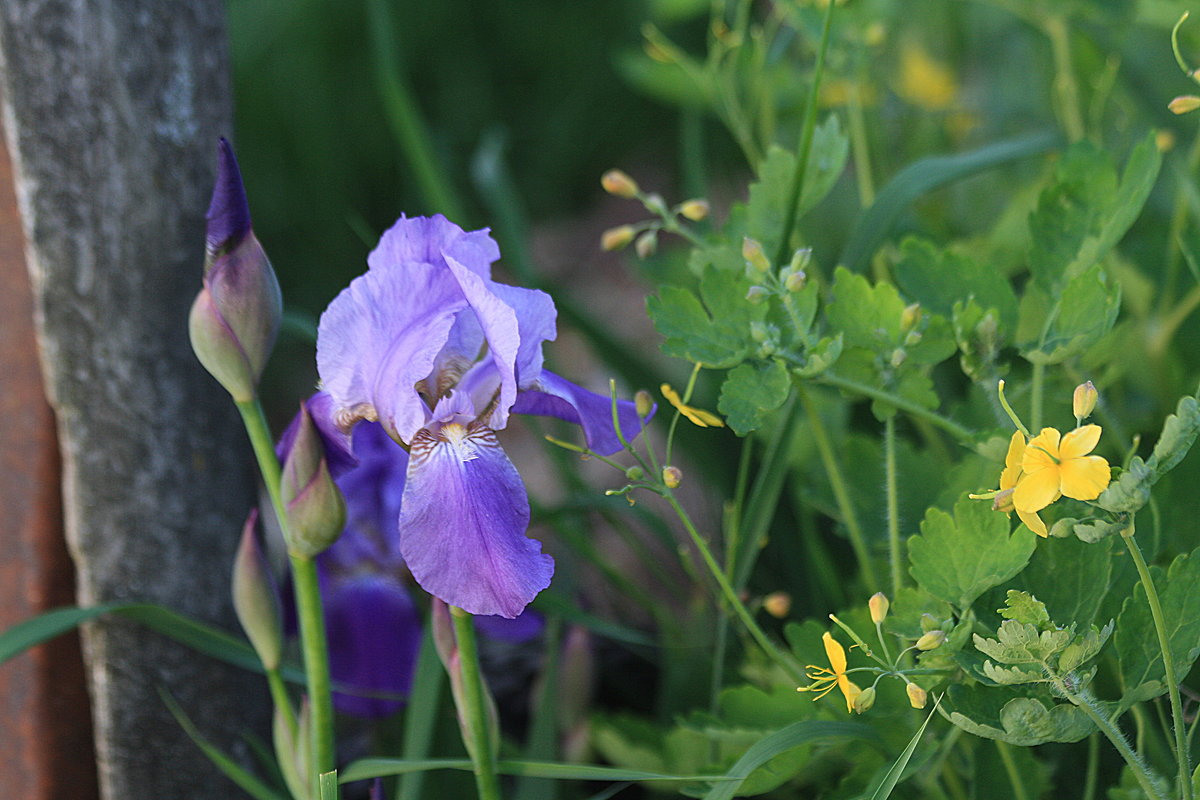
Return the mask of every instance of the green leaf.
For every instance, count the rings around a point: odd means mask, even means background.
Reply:
[[[1029,224],[1033,243],[1029,261],[1031,274],[1048,289],[1060,288],[1098,263],[1127,231],[1140,212],[1156,180],[1162,158],[1155,144],[1154,134],[1150,133],[1133,149],[1118,185],[1116,171],[1107,155],[1087,141],[1074,144],[1066,151],[1056,170],[1055,182],[1044,190]]]
[[[910,572],[920,585],[930,593],[964,610],[983,592],[1012,578],[1027,564],[1035,548],[1036,536],[1022,525],[1010,536],[1008,519],[1002,514],[992,511],[989,504],[964,498],[956,503],[953,516],[937,508],[930,508],[921,524],[921,534],[910,538],[908,542],[911,565]]]
[[[1074,538],[1051,538],[1040,542],[1028,565],[1017,578],[1017,585],[1035,596],[1044,603],[1051,619],[1073,621],[1084,627],[1091,624],[1108,589],[1111,572],[1111,549],[1109,541],[1089,544]]]
[[[1139,581],[1131,596],[1127,598],[1117,619],[1115,645],[1119,659],[1123,692],[1121,703],[1122,708],[1155,697],[1167,691],[1163,659],[1144,587]],[[1151,574],[1160,598],[1169,648],[1176,675],[1186,676],[1200,653],[1200,592],[1195,590],[1200,583],[1200,548],[1187,555],[1181,555],[1173,561],[1165,574],[1161,568],[1151,567]]]
[[[937,711],[941,701],[941,697],[939,697],[921,725],[910,739],[904,750],[884,775],[870,796],[870,800],[886,800],[890,795],[901,778],[911,758],[931,719]]]
[[[970,152],[951,156],[934,156],[921,159],[898,172],[879,193],[874,204],[861,215],[855,223],[839,262],[854,272],[862,272],[879,246],[891,233],[897,222],[915,200],[927,192],[970,176],[976,173],[1045,152],[1058,144],[1060,137],[1056,132],[1045,132],[1017,139],[995,143]]]
[[[241,789],[257,800],[286,800],[285,795],[271,788],[227,755],[205,738],[179,705],[167,691],[160,689],[159,694],[169,711],[191,739],[222,772]]]
[[[733,765],[725,776],[726,780],[715,786],[704,796],[704,800],[731,800],[737,795],[742,782],[757,768],[779,754],[806,743],[833,739],[853,739],[875,742],[879,741],[879,736],[874,729],[867,725],[855,722],[838,722],[807,720],[794,723],[765,737],[750,747],[742,757]]]
[[[1184,396],[1178,403],[1175,413],[1167,417],[1158,441],[1150,458],[1147,462],[1147,466],[1154,474],[1156,480],[1177,465],[1189,451],[1200,432],[1200,406],[1194,396]]]
[[[988,639],[976,633],[973,637],[976,648],[988,656],[1003,664],[1036,665],[1049,662],[1069,644],[1073,637],[1073,631],[1066,629],[1040,630],[1036,625],[1018,622],[1010,619],[1003,622],[998,630],[996,639]]]
[[[1050,617],[1044,604],[1029,593],[1010,589],[1006,594],[1006,605],[997,611],[1005,618],[1024,624],[1032,625],[1036,628],[1043,629],[1050,626]]]
[[[1095,264],[1068,280],[1049,313],[1050,323],[1036,340],[1030,340],[1022,345],[1021,355],[1035,364],[1050,364],[1059,363],[1082,352],[1098,341],[1111,330],[1120,309],[1120,284],[1107,282],[1102,264]]]
[[[336,769],[332,771],[321,773],[319,777],[319,796],[320,800],[338,800],[339,796],[338,781],[338,774]]]
[[[790,393],[791,385],[787,370],[779,359],[773,359],[765,362],[743,363],[729,372],[722,386],[718,403],[718,409],[731,429],[739,436],[745,436],[759,427],[766,415],[782,406]]]
[[[1119,474],[1116,480],[1111,482],[1097,500],[1097,505],[1106,510],[1114,513],[1127,512],[1135,512],[1143,507],[1150,499],[1150,491],[1155,479],[1154,471],[1137,455],[1130,460],[1129,466]],[[1110,534],[1118,531],[1107,531]]]
[[[498,774],[566,780],[613,781],[632,781],[709,782],[730,780],[724,776],[712,775],[678,775],[613,767],[524,760],[500,760],[496,765]],[[473,771],[473,763],[468,759],[439,759],[411,760],[380,758],[368,758],[354,761],[339,773],[339,782],[343,784],[355,781],[428,770],[445,769]]]
[[[906,304],[900,297],[895,287],[888,283],[881,282],[872,287],[864,276],[852,273],[840,265],[835,271],[831,292],[832,300],[826,311],[826,318],[832,330],[842,333],[846,347],[859,347],[874,352],[889,351],[899,345],[901,340],[901,320]]]
[[[713,368],[733,367],[745,359],[756,345],[751,338],[750,322],[762,321],[767,313],[767,304],[753,305],[744,298],[748,287],[741,275],[708,268],[701,281],[699,298],[689,290],[678,287],[663,286],[658,295],[647,298],[647,309],[659,332],[667,339],[662,346],[665,353]]]
[[[895,268],[896,280],[907,296],[919,302],[927,310],[948,318],[952,315],[956,304],[974,299],[982,310],[997,309],[1001,325],[1010,330],[1015,327],[1017,316],[1017,298],[1008,280],[992,267],[984,267],[967,256],[939,248],[927,240],[911,237],[901,244],[901,257]]]
[[[951,723],[976,736],[1003,741],[1017,746],[1028,747],[1050,742],[1074,742],[1082,739],[1094,731],[1095,727],[1083,711],[1070,704],[1056,704],[1035,694],[1039,691],[1032,687],[969,687],[956,683],[948,689]]]

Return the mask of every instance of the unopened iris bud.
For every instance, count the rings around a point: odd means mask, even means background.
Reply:
[[[1082,424],[1082,420],[1091,415],[1097,405],[1098,397],[1098,392],[1090,380],[1076,387],[1073,394],[1073,412],[1078,424]]]
[[[245,191],[232,149],[226,140],[220,139],[218,153],[218,175],[207,216],[205,268],[202,288],[193,304],[189,317],[189,333],[194,352],[203,365],[239,403],[253,401],[262,372],[275,341],[282,313],[282,300],[278,282],[264,251],[252,231]]]
[[[770,269],[770,263],[762,247],[761,243],[756,240],[746,236],[743,240],[742,250],[742,254],[749,268],[755,272],[760,273],[767,273]]]
[[[691,221],[700,221],[706,218],[710,212],[710,206],[707,200],[701,199],[692,199],[681,204],[680,209],[680,214]]]
[[[763,600],[763,609],[772,616],[778,619],[785,619],[791,611],[792,599],[788,592],[778,591],[768,594]]]
[[[915,646],[918,650],[927,651],[935,649],[942,645],[946,639],[946,635],[944,631],[939,629],[935,629],[925,633],[916,641]]]
[[[232,596],[235,612],[246,635],[265,668],[269,670],[277,669],[281,661],[283,637],[279,598],[274,588],[269,566],[255,534],[258,512],[254,509],[246,521],[234,563],[232,579]]]
[[[625,476],[628,480],[633,481],[641,480],[644,476],[644,471],[641,466],[634,465],[625,470]]]
[[[906,686],[906,691],[911,706],[915,709],[923,709],[927,703],[927,692],[919,686],[914,683],[908,683]]]
[[[635,250],[639,258],[646,259],[655,253],[657,248],[657,231],[653,230],[648,230],[639,236],[635,244]]]
[[[329,547],[340,535],[345,525],[346,513],[345,501],[333,480],[329,470],[323,441],[305,403],[301,403],[295,440],[284,461],[280,485],[281,499],[285,507],[289,552],[311,558]]]
[[[1200,97],[1190,95],[1175,97],[1168,105],[1168,109],[1173,113],[1177,115],[1181,115],[1200,108]]]
[[[650,415],[654,409],[654,402],[650,393],[643,389],[637,391],[634,398],[637,415],[642,419]]]
[[[872,686],[864,689],[856,696],[853,702],[853,708],[856,714],[862,714],[869,710],[874,704],[876,697],[876,689]]]
[[[605,191],[616,196],[628,199],[636,197],[639,190],[637,183],[626,173],[618,169],[610,169],[602,175],[601,184]]]
[[[475,761],[479,756],[474,726],[463,714],[462,710],[465,706],[465,696],[466,690],[460,652],[456,649],[450,657],[446,666],[459,723],[461,737],[469,755]],[[499,730],[498,711],[493,697],[486,683],[481,683],[484,697],[484,712],[487,736],[490,741],[489,751],[494,754],[499,748]]]
[[[872,622],[877,625],[882,623],[886,617],[890,606],[890,602],[886,596],[881,592],[877,592],[868,600],[868,605]]]
[[[664,485],[671,489],[678,488],[682,481],[683,473],[678,467],[672,466],[665,466],[662,471],[662,480]]]
[[[759,304],[766,300],[769,295],[769,290],[762,286],[755,285],[750,287],[746,294],[745,299],[752,304]]]
[[[628,245],[634,238],[636,231],[631,225],[621,225],[607,230],[602,233],[601,240],[601,246],[604,251],[613,251],[621,249]]]

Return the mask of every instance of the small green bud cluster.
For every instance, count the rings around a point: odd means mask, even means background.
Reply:
[[[604,190],[610,194],[625,199],[637,199],[656,219],[649,220],[634,224],[625,224],[606,229],[601,236],[601,248],[606,251],[621,250],[633,242],[635,252],[639,258],[646,259],[657,253],[659,232],[686,233],[680,224],[679,217],[692,222],[698,222],[707,218],[711,209],[709,202],[702,198],[692,198],[670,208],[660,194],[643,192],[637,182],[626,173],[617,169],[610,169],[601,176],[601,184]]]

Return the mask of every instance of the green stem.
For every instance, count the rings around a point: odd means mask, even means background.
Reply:
[[[1088,738],[1088,752],[1084,786],[1081,800],[1094,800],[1097,786],[1099,754],[1099,737],[1093,733]]]
[[[1130,746],[1125,737],[1101,711],[1084,691],[1076,694],[1067,689],[1060,679],[1055,684],[1070,702],[1083,711],[1118,751],[1126,762],[1147,797],[1153,800],[1166,800],[1157,789],[1143,760]]]
[[[1168,229],[1165,274],[1162,291],[1158,303],[1158,317],[1167,317],[1169,304],[1178,296],[1178,282],[1182,256],[1180,241],[1187,221],[1189,206],[1188,200],[1189,189],[1186,183],[1200,165],[1200,132],[1194,138],[1186,159],[1185,172],[1179,176],[1179,184],[1176,190],[1172,215]],[[1158,348],[1150,347],[1152,354],[1157,348],[1159,356],[1178,326],[1178,322],[1167,331],[1160,331],[1151,341],[1159,344]],[[1194,307],[1184,302],[1179,305],[1186,308],[1185,317]],[[1173,319],[1179,316],[1178,311],[1169,316]]]
[[[312,785],[317,785],[321,774],[335,769],[333,714],[326,633],[315,563],[309,558],[289,553],[293,576],[294,591],[311,717],[311,762],[314,773]],[[261,404],[256,400],[236,403],[251,442],[253,450],[285,542],[290,541],[286,512],[280,493],[281,469]]]
[[[830,482],[840,512],[865,581],[869,590],[880,586],[854,506],[850,498],[840,465],[825,427],[804,385],[798,384],[797,389],[799,398],[807,413],[815,442],[818,448],[826,474]]]
[[[1072,142],[1078,141],[1084,138],[1085,133],[1079,88],[1073,70],[1070,49],[1070,31],[1064,18],[1059,16],[1049,16],[1042,20],[1042,27],[1051,44],[1055,66],[1054,86],[1064,129]]]
[[[782,264],[788,261],[791,237],[794,229],[807,171],[816,121],[820,85],[822,81],[827,51],[830,39],[832,20],[836,3],[830,2],[827,6],[817,58],[814,69],[813,81],[809,94],[804,123],[797,155],[796,171],[794,175],[775,263]]]
[[[1190,760],[1182,702],[1166,629],[1165,619],[1158,593],[1141,550],[1134,537],[1134,529],[1132,521],[1122,535],[1137,568],[1150,608],[1162,656],[1172,712],[1176,755],[1178,766],[1180,789],[1182,800],[1191,800],[1192,796]]]
[[[799,666],[779,649],[762,630],[738,596],[724,571],[716,561],[707,543],[697,530],[689,516],[676,499],[670,489],[664,489],[663,495],[681,520],[693,543],[719,587],[723,596],[748,631],[764,652],[782,668],[799,684],[804,684],[807,680]]]
[[[461,714],[467,725],[474,742],[474,747],[469,748],[473,763],[479,800],[499,800],[501,796],[496,760],[488,718],[482,675],[479,662],[475,631],[472,616],[461,608],[450,606],[460,661],[463,685]]]
[[[850,391],[863,396],[890,404],[910,415],[927,421],[964,443],[968,442],[975,436],[973,431],[937,413],[915,403],[903,397],[854,380],[847,379],[827,371],[818,378],[821,383]]]
[[[269,688],[275,708],[282,713],[292,739],[294,742],[297,732],[297,722],[295,710],[288,695],[285,683],[278,668],[271,669],[267,668],[266,673]]]
[[[1013,800],[1028,800],[1028,794],[1026,790],[1012,752],[1011,746],[1002,741],[995,740],[996,747],[1013,790]]]
[[[1031,394],[1031,429],[1036,435],[1041,429],[1043,405],[1045,366],[1040,363],[1034,363],[1032,369]]]
[[[895,431],[895,413],[885,419],[885,471],[887,519],[892,596],[898,598],[902,582],[902,565],[898,502]]]

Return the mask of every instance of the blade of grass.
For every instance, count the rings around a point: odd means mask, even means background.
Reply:
[[[496,763],[498,772],[507,775],[567,780],[608,781],[648,781],[707,782],[732,780],[726,776],[708,775],[678,775],[612,767],[523,760],[503,760]],[[355,761],[342,770],[339,777],[340,783],[444,768],[470,772],[473,768],[470,759],[439,759],[411,760],[370,758]]]
[[[445,675],[434,645],[431,625],[427,625],[424,632],[416,666],[410,699],[405,715],[402,752],[406,760],[420,760],[426,758],[430,751],[434,734]],[[403,776],[398,783],[396,796],[397,800],[422,797],[424,772],[413,772]]]
[[[936,712],[941,698],[939,697],[925,720],[912,737],[904,750],[884,775],[879,785],[871,795],[870,800],[886,800],[898,783],[930,721]]]

